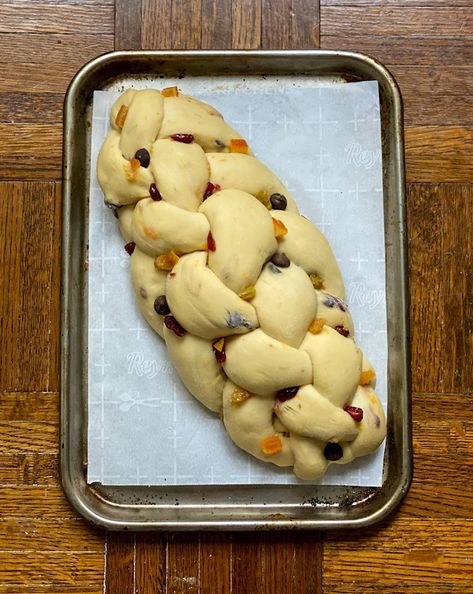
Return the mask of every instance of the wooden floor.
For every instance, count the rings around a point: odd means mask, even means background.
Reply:
[[[473,0],[320,0],[211,0],[0,0],[0,535],[0,593],[166,593],[371,594],[464,594],[473,592],[473,190]],[[318,47],[365,51],[385,63],[398,79],[404,96],[408,187],[415,477],[409,494],[398,512],[380,526],[355,532],[329,533],[107,535],[87,525],[67,505],[58,482],[58,346],[62,101],[66,86],[77,69],[90,58],[116,48],[309,48]]]

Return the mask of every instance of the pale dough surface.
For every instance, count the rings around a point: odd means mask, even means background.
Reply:
[[[214,107],[175,91],[171,93],[148,89],[123,92],[110,111],[111,128],[98,156],[97,175],[107,203],[116,209],[120,230],[131,258],[131,278],[138,306],[149,325],[165,340],[169,355],[186,388],[205,406],[220,415],[231,439],[242,449],[261,460],[281,466],[291,466],[298,477],[309,480],[322,475],[331,463],[343,464],[374,451],[386,436],[385,414],[375,391],[375,370],[354,341],[354,324],[344,300],[345,289],[337,261],[326,238],[311,222],[299,214],[295,199],[276,175],[259,160]]]

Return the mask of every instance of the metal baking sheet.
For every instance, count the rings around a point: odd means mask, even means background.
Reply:
[[[159,51],[115,52],[99,57],[83,67],[73,80],[66,95],[64,113],[62,308],[61,471],[63,487],[73,506],[90,521],[111,529],[149,530],[252,529],[308,528],[317,529],[358,527],[379,521],[394,509],[408,489],[412,473],[406,239],[402,106],[399,90],[393,78],[385,68],[369,57],[349,52],[312,50],[306,51],[195,52],[191,51],[163,52]],[[94,90],[106,90],[141,79],[155,80],[161,76],[180,78],[203,75],[211,77],[239,76],[246,79],[266,77],[305,76],[321,82],[377,80],[380,88],[385,226],[387,312],[388,320],[388,429],[382,486],[378,488],[311,485],[218,486],[106,487],[86,482],[87,454],[87,242],[92,98]]]

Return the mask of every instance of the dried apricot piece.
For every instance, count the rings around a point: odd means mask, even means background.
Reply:
[[[326,319],[322,318],[315,318],[310,325],[308,329],[308,331],[312,333],[313,334],[319,334],[322,330],[324,326],[326,323]]]
[[[165,97],[175,97],[179,96],[179,91],[177,86],[171,86],[173,87],[169,87],[162,89],[161,94]]]
[[[278,219],[272,218],[273,223],[274,235],[276,239],[280,239],[286,235],[288,231],[286,227],[283,222]]]
[[[370,370],[362,371],[361,373],[359,383],[364,386],[370,384],[375,377],[375,373],[373,370],[369,369]]]
[[[260,442],[260,447],[263,453],[269,455],[273,455],[282,451],[283,446],[279,435],[273,435],[265,438]]]
[[[116,116],[115,121],[115,123],[119,129],[123,128],[124,123],[127,116],[128,111],[128,107],[125,105],[121,105],[121,106]]]
[[[247,142],[243,139],[231,139],[230,142],[229,148],[231,153],[240,153],[247,154],[248,152],[248,146]]]
[[[176,264],[179,260],[179,256],[173,251],[169,252],[156,257],[154,263],[155,269],[159,271],[171,271]]]

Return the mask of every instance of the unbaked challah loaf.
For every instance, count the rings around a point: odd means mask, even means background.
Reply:
[[[337,262],[324,235],[300,213],[293,198],[275,174],[253,156],[245,140],[225,122],[218,110],[173,88],[161,90],[126,90],[114,104],[110,116],[111,128],[98,156],[97,175],[108,205],[114,207],[131,261],[131,276],[138,306],[150,326],[165,340],[169,354],[185,386],[203,405],[220,414],[232,441],[256,458],[282,466],[293,466],[296,476],[311,480],[323,474],[331,463],[345,463],[376,450],[386,435],[385,415],[375,392],[375,372],[354,341],[353,323],[344,300],[344,285]]]

